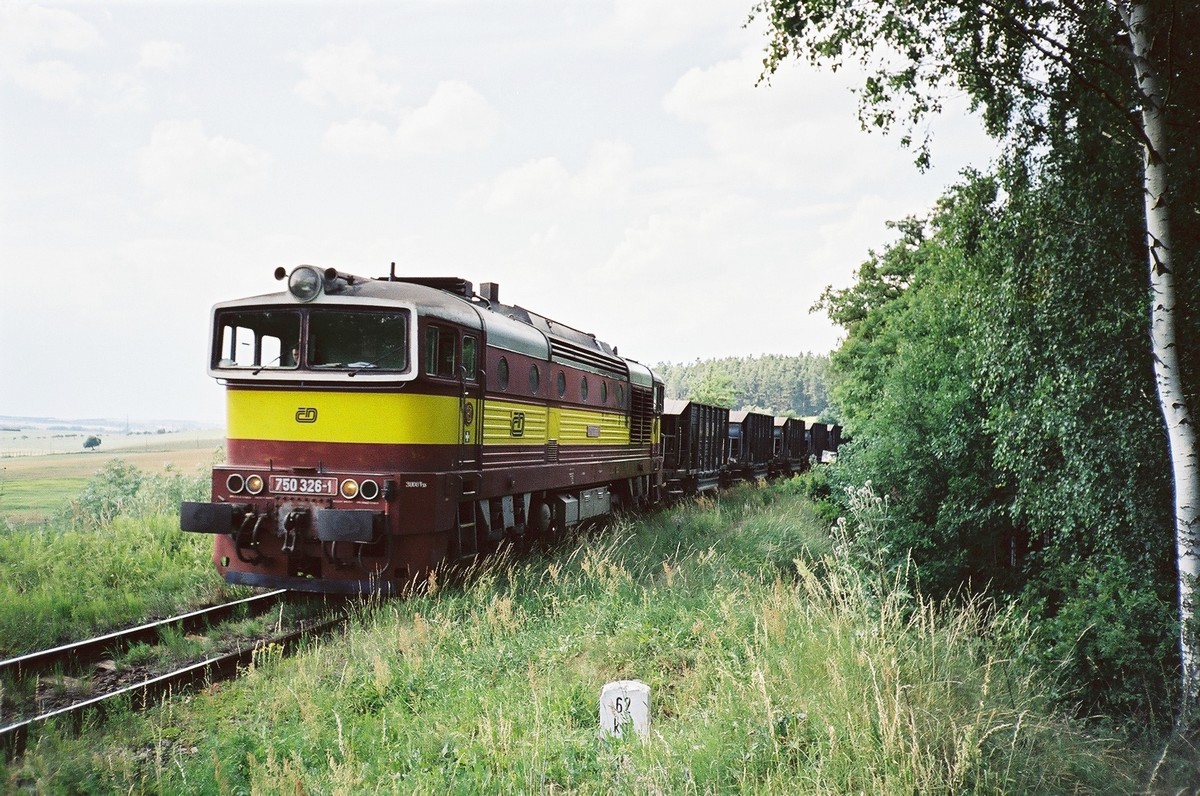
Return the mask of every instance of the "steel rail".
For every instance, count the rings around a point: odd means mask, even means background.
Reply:
[[[116,651],[140,642],[158,642],[160,629],[179,624],[186,633],[197,630],[208,624],[225,620],[244,607],[254,616],[274,606],[287,594],[287,590],[276,590],[227,603],[197,610],[173,617],[110,633],[100,636],[0,661],[0,677],[6,676],[17,679],[33,673],[51,670],[58,663],[68,661],[75,663],[97,658],[107,651]]]
[[[0,728],[0,753],[8,761],[24,752],[32,729],[53,720],[65,721],[71,732],[78,732],[82,726],[85,715],[90,711],[101,717],[118,697],[127,697],[136,710],[146,710],[160,696],[202,682],[218,682],[236,677],[239,671],[248,667],[257,651],[272,645],[281,646],[285,654],[291,652],[303,637],[325,633],[344,624],[347,617],[342,616],[274,637],[258,641],[248,649],[241,649],[184,666],[178,669],[114,691],[47,712]]]

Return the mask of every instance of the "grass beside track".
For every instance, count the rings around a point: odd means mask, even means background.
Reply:
[[[149,617],[171,616],[197,604],[222,601],[248,592],[226,586],[211,565],[212,538],[180,533],[175,515],[158,515],[144,518],[117,517],[103,527],[61,530],[48,526],[0,533],[0,657],[8,658],[144,621]]]
[[[168,616],[197,605],[249,592],[226,587],[211,565],[212,537],[180,533],[177,513],[180,500],[208,497],[209,477],[207,470],[185,475],[167,464],[149,473],[120,458],[111,458],[49,519],[29,524],[0,523],[0,656],[11,657],[157,617]],[[36,478],[19,483],[39,483]]]
[[[339,639],[317,642],[293,659],[265,649],[241,681],[90,730],[77,740],[44,733],[24,759],[0,770],[0,789],[35,792],[212,793],[897,793],[1127,793],[1138,789],[1139,763],[1128,752],[1048,708],[1021,658],[1029,634],[1019,619],[978,604],[936,607],[904,591],[887,572],[869,578],[849,562],[857,550],[848,536],[835,544],[790,483],[735,493],[572,539],[548,555],[492,559],[460,579],[445,579],[410,599],[361,604],[358,618]],[[640,678],[652,688],[652,732],[646,741],[597,738],[598,696],[605,681]]]

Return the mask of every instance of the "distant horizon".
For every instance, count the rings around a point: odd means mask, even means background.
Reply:
[[[136,418],[90,417],[68,417],[17,415],[0,415],[0,427],[18,425],[49,430],[70,430],[91,431],[102,428],[112,431],[119,431],[127,428],[142,433],[148,431],[154,433],[161,428],[166,428],[168,432],[175,431],[208,430],[223,429],[226,424],[194,419]]]

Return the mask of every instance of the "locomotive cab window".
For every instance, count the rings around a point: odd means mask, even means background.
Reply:
[[[425,340],[425,358],[424,371],[428,375],[450,378],[457,377],[456,369],[457,361],[457,335],[453,329],[431,325],[426,329]]]
[[[353,312],[329,310],[310,312],[308,324],[307,366],[315,369],[406,370],[408,366],[407,314],[403,312]]]
[[[299,312],[292,310],[251,310],[219,313],[216,320],[216,334],[213,364],[219,368],[236,368],[293,369],[298,366],[297,357],[300,338],[301,318]]]

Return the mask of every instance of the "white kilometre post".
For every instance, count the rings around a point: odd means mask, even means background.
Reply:
[[[600,698],[599,717],[601,736],[613,736],[622,737],[625,725],[632,725],[638,736],[644,739],[648,736],[650,725],[650,689],[647,684],[636,680],[625,680],[607,683],[602,689]]]

